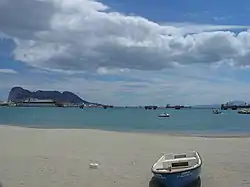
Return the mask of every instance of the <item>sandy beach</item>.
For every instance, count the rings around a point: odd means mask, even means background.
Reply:
[[[30,129],[18,127],[4,126],[0,126],[0,180],[3,187],[15,187],[19,186],[34,187],[42,187],[46,186],[53,187],[119,187],[146,187],[151,177],[151,167],[154,162],[162,153],[195,150],[199,152],[203,158],[202,175],[202,182],[204,187],[234,187],[243,186],[250,187],[250,181],[249,177],[250,169],[250,138],[214,138],[173,136],[161,134],[124,133],[95,130],[43,129]],[[100,163],[99,169],[89,169],[89,164],[92,160]]]

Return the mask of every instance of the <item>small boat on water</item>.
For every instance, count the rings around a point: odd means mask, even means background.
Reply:
[[[95,162],[91,162],[89,165],[89,168],[93,169],[97,169],[99,166],[99,164]]]
[[[193,152],[186,153],[182,154],[173,154],[175,153],[168,154],[164,154],[159,160],[155,162],[151,169],[153,174],[154,175],[149,183],[149,187],[188,187],[186,186],[195,187],[200,187],[201,185],[201,181],[200,177],[202,161],[200,156],[198,152],[193,151]]]
[[[212,113],[217,114],[221,114],[222,112],[218,109],[212,111],[214,112]]]
[[[165,112],[163,113],[158,115],[158,117],[170,117],[170,114],[169,114]]]
[[[238,113],[241,114],[250,114],[250,109],[241,109],[243,110],[239,110]]]

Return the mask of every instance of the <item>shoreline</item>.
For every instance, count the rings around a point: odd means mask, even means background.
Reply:
[[[29,127],[16,124],[0,124],[0,127],[8,127],[28,129],[47,130],[65,130],[82,131],[86,130],[88,131],[111,132],[125,134],[139,134],[152,135],[161,136],[180,137],[184,137],[211,138],[250,138],[250,133],[216,133],[218,132],[213,133],[209,133],[189,132],[167,132],[145,131],[121,131],[113,130],[89,128],[53,128],[55,127],[47,128],[43,128],[39,126],[31,126]]]

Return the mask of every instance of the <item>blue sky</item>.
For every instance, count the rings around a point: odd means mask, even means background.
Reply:
[[[231,24],[249,25],[248,18],[250,14],[250,2],[246,0],[235,1],[225,0],[209,0],[211,1],[203,0],[178,0],[172,1],[166,0],[162,0],[150,1],[152,0],[137,1],[129,0],[120,2],[115,0],[102,0],[103,3],[108,5],[114,10],[128,14],[133,14],[145,17],[150,20],[157,22],[191,22],[211,24],[226,24],[233,25]]]
[[[248,84],[250,80],[249,60],[250,56],[250,36],[248,19],[250,15],[250,2],[246,0],[237,1],[215,0],[207,1],[203,0],[169,1],[163,0],[151,1],[147,0],[141,1],[128,0],[124,1],[110,0],[93,1],[85,0],[58,1],[50,0],[44,2],[33,0],[8,0],[0,3],[0,100],[6,100],[10,89],[14,86],[20,86],[32,90],[44,89],[48,90],[71,91],[80,95],[83,99],[95,102],[123,105],[162,104],[198,104],[221,103],[230,100],[242,100],[249,101],[250,86]]]

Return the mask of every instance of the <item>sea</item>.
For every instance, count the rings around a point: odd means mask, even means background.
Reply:
[[[0,107],[0,125],[9,125],[33,128],[49,128],[72,129],[96,129],[112,131],[127,132],[140,132],[163,133],[188,134],[207,135],[250,135],[250,115],[238,114],[237,111],[229,110],[223,111],[223,114],[213,114],[212,109],[183,109],[179,110],[171,109],[146,110],[142,108],[112,108],[108,109],[96,108],[86,108],[82,109],[76,108],[37,108],[31,107],[27,108],[23,107]],[[164,112],[170,114],[170,118],[159,118],[158,115]]]

